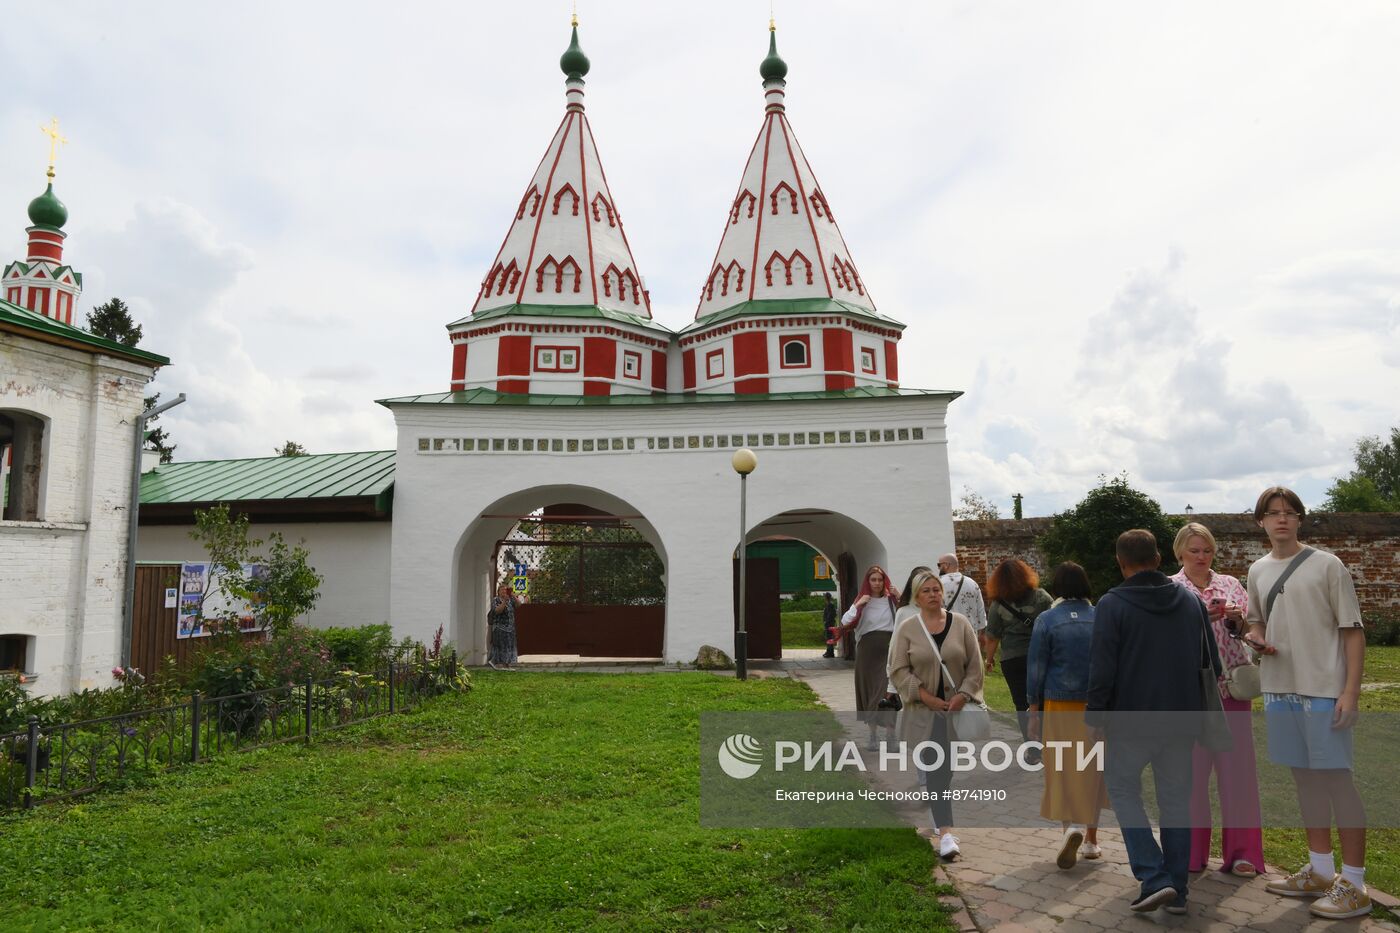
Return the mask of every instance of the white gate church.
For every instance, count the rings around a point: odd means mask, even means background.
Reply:
[[[450,392],[382,400],[397,420],[389,610],[396,632],[430,640],[440,623],[469,658],[485,656],[487,604],[497,579],[496,546],[523,516],[561,504],[599,510],[625,519],[654,547],[664,568],[665,614],[662,655],[669,661],[690,661],[703,643],[732,648],[732,560],[738,545],[738,481],[729,460],[739,445],[755,449],[760,465],[749,481],[748,540],[780,535],[804,540],[830,558],[860,568],[879,562],[898,575],[954,546],[944,418],[957,392],[901,389],[896,348],[904,325],[878,312],[785,113],[785,66],[772,33],[763,65],[764,121],[732,202],[715,210],[724,228],[714,260],[697,275],[701,293],[695,321],[676,333],[653,321],[648,297],[584,111],[584,78],[590,66],[574,39],[559,62],[566,76],[566,112],[525,191],[469,315],[448,325],[453,350]]]

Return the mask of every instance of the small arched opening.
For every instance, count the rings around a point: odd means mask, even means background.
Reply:
[[[857,594],[861,574],[871,563],[883,564],[886,558],[885,546],[867,526],[844,514],[825,509],[813,508],[788,510],[769,517],[751,527],[745,539],[749,555],[745,609],[750,658],[781,658],[784,643],[801,647],[816,647],[809,644],[821,629],[821,619],[804,612],[784,621],[785,589],[807,574],[814,574],[818,560],[824,563],[835,585],[832,590],[838,615],[849,606]],[[789,558],[789,581],[783,582],[784,564],[781,554],[769,553],[784,541],[806,546],[791,552],[801,558]],[[802,626],[801,633],[790,632],[785,638],[783,625]]]
[[[0,477],[4,478],[0,486],[1,519],[9,521],[41,521],[44,517],[46,422],[40,416],[14,409],[0,409]]]

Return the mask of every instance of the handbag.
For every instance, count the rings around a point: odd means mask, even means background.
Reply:
[[[973,741],[985,740],[991,736],[991,721],[990,712],[985,702],[969,697],[962,709],[950,715],[954,731],[959,739]],[[918,626],[925,635],[938,660],[945,682],[952,686],[952,677],[932,636],[919,617]],[[945,610],[946,624],[951,628],[952,620],[952,611]]]
[[[1250,662],[1229,668],[1224,678],[1224,682],[1228,693],[1233,699],[1241,701],[1250,701],[1262,695],[1259,664],[1258,659]]]
[[[1203,665],[1199,671],[1199,680],[1202,693],[1202,712],[1201,729],[1196,742],[1211,752],[1229,752],[1233,747],[1233,740],[1219,692],[1217,675],[1210,659],[1209,647],[1206,641],[1208,620],[1202,608],[1201,647],[1203,655]]]

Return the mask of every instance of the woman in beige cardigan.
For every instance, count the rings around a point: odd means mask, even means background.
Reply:
[[[951,783],[952,773],[948,759],[949,717],[943,714],[957,711],[971,700],[981,701],[984,676],[981,653],[976,634],[966,616],[945,609],[943,587],[936,572],[920,573],[913,582],[914,603],[919,612],[898,625],[890,650],[890,678],[905,704],[900,719],[900,738],[911,752],[919,742],[933,741],[944,749],[942,767],[925,772],[925,783],[932,797],[930,808],[935,836],[940,834],[939,849],[941,857],[951,860],[960,857],[959,840],[952,832],[953,820],[951,802],[940,798]],[[943,676],[942,665],[947,666],[949,678]]]

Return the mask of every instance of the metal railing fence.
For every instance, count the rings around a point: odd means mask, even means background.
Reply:
[[[333,731],[354,723],[415,708],[425,700],[455,688],[458,659],[449,656],[437,669],[397,662],[377,674],[342,673],[330,678],[218,697],[205,697],[196,691],[187,702],[81,721],[43,725],[31,714],[23,731],[0,734],[0,811],[76,797],[108,785],[200,761],[215,755],[297,741],[309,742],[316,734]]]

